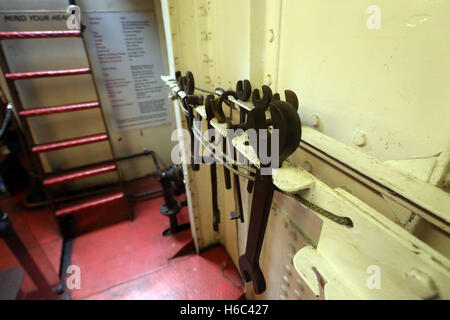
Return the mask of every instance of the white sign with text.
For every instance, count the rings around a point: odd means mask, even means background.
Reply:
[[[102,101],[108,101],[112,125],[116,131],[129,130],[163,124],[170,122],[170,114],[166,88],[159,76],[164,73],[160,42],[159,41],[156,18],[153,12],[92,12],[83,16],[84,23],[87,27],[86,34],[96,72],[96,77],[100,85]]]

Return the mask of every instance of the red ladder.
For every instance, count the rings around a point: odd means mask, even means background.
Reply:
[[[126,196],[124,182],[118,169],[116,157],[105,120],[105,115],[98,100],[74,104],[24,109],[14,82],[18,80],[51,77],[72,76],[90,74],[98,99],[99,95],[97,86],[93,77],[90,59],[86,49],[86,44],[81,31],[74,31],[41,31],[19,32],[0,32],[0,65],[6,81],[14,106],[17,110],[26,141],[29,148],[33,163],[37,170],[41,182],[44,187],[50,205],[57,217],[75,214],[85,210],[118,200]],[[15,73],[10,71],[2,45],[1,40],[48,38],[63,38],[66,37],[74,37],[81,38],[89,66],[85,68]],[[78,137],[71,139],[40,144],[35,144],[27,118],[38,116],[44,116],[52,114],[87,110],[95,108],[99,110],[106,132],[93,135]],[[104,165],[96,165],[81,169],[77,169],[61,174],[45,173],[39,154],[65,148],[72,148],[88,144],[108,142],[112,155],[112,162]],[[97,175],[105,174],[111,172],[117,172],[121,191],[110,193],[79,202],[60,205],[56,203],[51,187],[57,185]],[[132,205],[128,205],[129,211],[129,219],[133,219]]]

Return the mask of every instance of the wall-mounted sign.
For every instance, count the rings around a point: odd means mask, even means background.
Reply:
[[[154,12],[124,12],[120,13],[114,12],[93,12],[84,15],[82,21],[87,27],[86,34],[89,47],[92,54],[96,77],[100,85],[100,92],[102,101],[110,106],[111,123],[116,131],[143,128],[170,122],[170,113],[166,90],[160,77],[164,72],[156,19]]]

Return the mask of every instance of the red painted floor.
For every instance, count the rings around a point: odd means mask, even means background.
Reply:
[[[134,203],[135,220],[131,222],[127,220],[101,227],[102,221],[117,216],[126,217],[126,203],[121,200],[91,212],[86,211],[77,221],[77,226],[82,226],[89,231],[74,239],[71,264],[80,266],[81,274],[81,289],[74,289],[69,292],[71,299],[241,299],[243,295],[243,287],[239,285],[238,274],[224,248],[218,247],[198,255],[193,252],[175,257],[181,250],[185,251],[192,247],[191,233],[189,229],[170,236],[163,236],[162,232],[169,227],[169,219],[160,214],[159,209],[163,201],[162,197]],[[40,266],[51,283],[58,269],[62,243],[56,223],[49,209],[25,210],[18,204],[21,200],[16,197],[13,201],[9,199],[0,199],[0,204],[14,219],[20,234],[27,247],[38,260]],[[19,265],[2,240],[0,240],[0,270]],[[37,290],[27,275],[21,288],[23,298],[35,298],[32,292]],[[148,188],[152,189],[156,187],[155,181],[147,180],[134,189],[136,193]],[[183,208],[178,217],[179,224],[189,222],[187,208]],[[98,228],[91,232],[92,226]]]

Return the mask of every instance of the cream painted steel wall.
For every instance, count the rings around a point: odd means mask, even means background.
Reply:
[[[300,102],[299,113],[304,124],[361,153],[363,172],[369,178],[394,169],[401,175],[427,184],[426,196],[432,201],[434,192],[448,203],[448,152],[450,148],[450,117],[448,81],[450,66],[449,22],[446,15],[450,10],[450,2],[435,0],[368,1],[362,0],[333,1],[295,0],[188,0],[161,0],[165,11],[166,35],[173,48],[173,70],[193,71],[197,86],[209,89],[220,87],[234,89],[237,80],[249,78],[254,88],[266,83],[275,92],[291,89],[298,94]],[[354,204],[361,219],[359,234],[370,233],[379,227],[379,239],[361,237],[358,243],[353,243],[356,234],[329,227],[329,223],[281,194],[276,194],[263,246],[261,262],[268,288],[263,295],[255,296],[250,285],[246,286],[248,298],[292,299],[307,298],[413,298],[448,297],[450,293],[450,243],[448,231],[415,213],[407,203],[399,201],[381,186],[372,184],[335,162],[307,151],[304,146],[290,158]],[[232,191],[224,189],[222,170],[218,165],[219,206],[221,211],[220,233],[213,233],[208,169],[202,166],[199,172],[188,171],[186,175],[190,185],[193,228],[199,248],[218,241],[224,244],[236,265],[245,247],[251,196],[243,192],[246,224],[228,220],[228,213],[235,209]],[[322,274],[330,283],[324,293],[310,271],[301,276],[295,271],[305,267],[300,256],[317,260],[319,249],[325,260],[330,252],[340,253],[349,263],[329,266],[319,259]],[[368,290],[366,283],[357,282],[370,276],[364,266],[350,261],[382,263],[393,260],[393,265],[381,267],[389,274],[384,279],[384,290]],[[430,274],[448,279],[436,289],[432,281],[415,269],[420,260],[410,260],[411,249],[399,250],[398,246],[420,246],[423,257],[429,254],[439,261],[440,266],[424,259],[420,264]],[[369,29],[367,22],[375,12],[367,9],[374,4],[380,9],[380,29]],[[328,151],[338,153],[344,148],[324,143]],[[391,246],[377,247],[393,236],[396,240]],[[398,183],[400,192],[409,188],[408,183]],[[420,193],[410,195],[410,201],[419,201]],[[347,200],[336,204],[336,209],[344,208]],[[444,208],[440,214],[448,217],[450,208]],[[335,283],[341,283],[345,289],[339,290]],[[241,191],[246,186],[241,179]],[[371,170],[371,156],[374,164]]]

